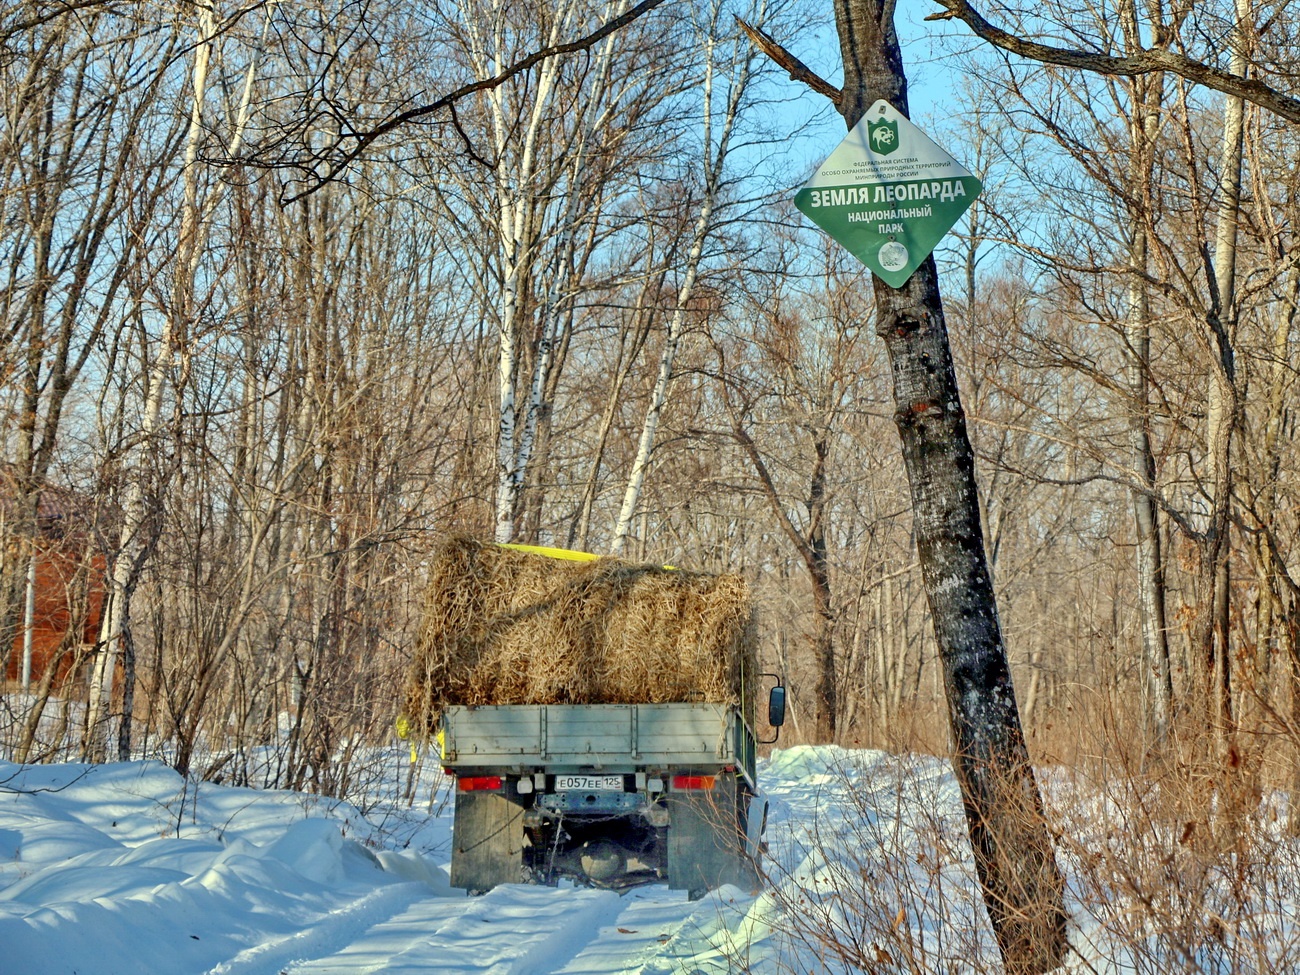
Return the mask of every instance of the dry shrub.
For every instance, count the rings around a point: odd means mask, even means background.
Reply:
[[[787,975],[850,975],[990,975],[1003,972],[980,890],[956,783],[947,763],[930,757],[825,748],[790,750],[772,760],[783,772],[766,786],[801,814],[777,819],[768,829],[769,855],[762,861],[768,890],[763,899],[779,950],[777,970]],[[799,769],[801,751],[806,769]]]
[[[1166,741],[1157,743],[1143,725],[1143,711],[1124,698],[1096,690],[1084,710],[1091,726],[1076,725],[1071,732],[1076,739],[1070,765],[1048,772],[1045,794],[1058,843],[1057,856],[1070,878],[1075,950],[1101,971],[1148,973],[1182,972],[1275,975],[1300,971],[1300,927],[1296,927],[1296,877],[1300,875],[1300,844],[1287,834],[1287,794],[1272,791],[1266,781],[1265,753],[1279,743],[1269,728],[1239,728],[1229,743],[1205,723],[1206,708],[1190,708],[1178,716]]]
[[[588,562],[559,560],[458,536],[448,539],[435,555],[424,603],[424,618],[406,686],[406,711],[416,732],[430,733],[439,710],[446,705],[602,703],[657,703],[698,700],[737,705],[746,700],[745,678],[756,672],[756,645],[749,588],[740,576],[698,573],[604,558]]]
[[[1249,806],[1229,797],[1223,775],[1208,789],[1200,774],[1173,761],[1130,766],[1130,742],[1093,741],[1108,749],[1091,769],[1040,769],[1049,826],[1057,839],[1057,860],[1067,878],[1067,903],[1071,915],[1067,964],[1057,971],[1110,975],[1292,975],[1300,970],[1300,925],[1296,924],[1300,842],[1287,834],[1285,795],[1267,794]],[[768,791],[801,813],[776,820],[768,834],[770,853],[763,862],[770,890],[762,900],[775,941],[784,947],[776,968],[789,975],[868,973],[875,975],[992,975],[1012,970],[999,957],[978,883],[956,781],[944,764],[916,756],[837,752],[826,748],[778,752],[771,761],[786,768],[767,778]],[[799,752],[809,771],[793,776]],[[828,769],[813,766],[824,755]]]

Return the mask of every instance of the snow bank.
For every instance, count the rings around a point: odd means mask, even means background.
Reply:
[[[0,763],[0,929],[5,972],[153,973],[207,970],[248,948],[292,936],[304,923],[353,903],[360,896],[396,885],[406,888],[403,897],[451,896],[445,873],[413,852],[386,852],[383,859],[344,831],[367,822],[352,806],[334,805],[327,817],[313,814],[318,804],[300,795],[190,784],[164,765],[146,762],[103,766],[62,765],[21,768]]]

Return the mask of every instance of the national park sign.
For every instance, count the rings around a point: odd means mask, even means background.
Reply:
[[[981,182],[887,102],[878,99],[795,197],[795,206],[893,288],[901,287],[966,211],[982,188]]]

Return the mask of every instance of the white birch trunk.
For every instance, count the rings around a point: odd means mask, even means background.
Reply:
[[[526,85],[518,79],[482,93],[484,138],[494,163],[486,187],[467,177],[460,188],[488,201],[484,277],[496,291],[482,297],[484,314],[497,331],[494,402],[497,424],[494,473],[493,536],[502,543],[514,539],[520,528],[524,490],[547,440],[545,418],[565,353],[573,314],[572,297],[579,289],[596,235],[586,233],[600,218],[604,195],[591,187],[588,171],[605,158],[598,151],[614,143],[603,138],[606,129],[620,125],[630,90],[618,70],[619,35],[612,35],[582,56],[587,62],[581,98],[561,82],[570,59],[548,57],[529,72]],[[552,46],[582,33],[590,21],[606,21],[629,10],[630,0],[607,0],[600,5],[564,0],[549,6],[536,36],[520,39],[520,8],[506,0],[458,0],[456,12],[467,57],[477,80],[491,79],[516,60],[520,51]]]
[[[1130,365],[1135,407],[1131,428],[1134,466],[1143,489],[1132,492],[1137,539],[1137,586],[1144,659],[1144,687],[1149,699],[1148,711],[1152,737],[1159,743],[1166,739],[1172,715],[1172,683],[1166,623],[1163,558],[1159,530],[1159,510],[1155,502],[1155,469],[1148,428],[1149,408],[1150,313],[1145,283],[1136,276],[1130,283],[1128,300],[1129,328],[1135,353]],[[1144,275],[1147,270],[1147,242],[1144,229],[1136,228],[1131,252],[1134,268]]]
[[[588,88],[571,151],[573,155],[568,174],[569,188],[549,271],[550,283],[542,300],[538,315],[541,337],[534,361],[523,433],[515,452],[513,468],[514,480],[513,503],[517,506],[536,447],[539,421],[544,411],[555,349],[563,340],[571,297],[576,291],[581,273],[577,264],[578,232],[584,220],[584,205],[588,202],[582,191],[588,172],[589,148],[601,129],[613,120],[613,104],[594,114],[587,114],[586,106],[601,99],[609,83],[614,48],[612,41],[606,41],[594,53],[597,62],[592,83]],[[607,20],[625,12],[629,2],[620,0],[608,8],[602,18]]]
[[[699,261],[707,238],[713,208],[711,199],[706,199],[696,224],[694,237],[687,259],[687,271],[677,296],[676,307],[670,320],[656,378],[621,507],[614,529],[610,552],[617,557],[622,555],[635,517],[654,445],[659,420],[665,405],[675,357],[686,321],[686,305],[693,293],[698,274]]]
[[[645,339],[649,326],[649,312],[645,307],[647,290],[643,289],[638,295],[632,318],[636,331],[630,335],[625,331],[620,335],[620,343],[613,380],[596,439],[596,447],[591,459],[579,508],[579,515],[569,540],[569,547],[587,548],[593,507],[596,499],[600,470],[604,460],[605,451],[618,409],[618,403]]]
[[[1131,455],[1137,486],[1131,493],[1135,520],[1137,592],[1142,642],[1142,687],[1146,702],[1144,715],[1151,738],[1159,744],[1166,740],[1172,715],[1172,679],[1167,636],[1164,566],[1156,491],[1157,470],[1150,438],[1151,408],[1150,404],[1151,318],[1148,284],[1150,242],[1146,225],[1150,218],[1155,146],[1160,132],[1164,79],[1158,74],[1132,81],[1131,94],[1129,187],[1135,199],[1142,201],[1129,212],[1132,225],[1129,257],[1132,270],[1127,293],[1127,328],[1131,353],[1126,361],[1133,406],[1129,422]],[[1121,5],[1121,26],[1128,51],[1142,48],[1141,18],[1135,1]]]
[[[619,513],[613,529],[610,550],[615,557],[623,554],[642,493],[654,447],[657,428],[666,402],[676,354],[686,323],[687,307],[695,289],[704,248],[713,229],[713,220],[734,125],[749,79],[750,63],[748,49],[740,55],[739,71],[730,90],[716,147],[712,143],[715,38],[710,36],[705,45],[706,68],[703,86],[703,141],[705,149],[704,194],[687,255],[685,273],[677,294],[675,307],[669,323],[655,381]]]
[[[86,757],[99,762],[106,754],[116,665],[128,632],[132,591],[159,528],[148,523],[155,506],[151,494],[156,488],[148,466],[161,432],[162,409],[174,367],[183,360],[188,324],[193,313],[194,285],[208,227],[221,196],[215,191],[203,205],[199,199],[199,154],[205,138],[204,114],[210,66],[220,28],[212,2],[196,3],[198,22],[192,74],[192,100],[182,168],[183,203],[170,308],[145,373],[140,427],[135,450],[134,470],[121,501],[122,521],[118,549],[109,566],[98,644],[88,695]],[[256,55],[250,63],[230,143],[230,155],[238,153],[248,120],[257,62]]]
[[[538,73],[532,108],[522,137],[518,166],[512,173],[505,164],[497,168],[498,232],[501,244],[502,296],[498,353],[498,426],[496,515],[494,536],[497,542],[510,542],[514,537],[515,521],[526,462],[519,462],[532,447],[527,438],[520,440],[517,425],[516,375],[518,370],[521,338],[529,314],[521,287],[538,255],[532,205],[540,132],[554,92],[559,60],[551,57],[542,63]],[[472,36],[484,77],[497,74],[503,66],[504,39],[499,31],[501,16],[493,16],[491,38],[476,30]],[[507,85],[492,89],[488,96],[497,159],[505,159],[513,130],[506,112]],[[556,11],[545,43],[552,46],[561,38],[574,18],[575,5],[569,3]]]
[[[37,549],[33,546],[28,563],[26,576],[23,621],[23,645],[21,671],[21,688],[24,693],[30,692],[34,638],[35,606],[37,575]]]

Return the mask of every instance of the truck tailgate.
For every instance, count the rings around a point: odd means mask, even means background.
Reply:
[[[592,768],[638,765],[676,766],[730,764],[736,761],[735,713],[725,706],[703,703],[619,705],[520,705],[469,707],[449,706],[442,715],[443,761],[448,767],[565,766]]]

